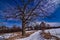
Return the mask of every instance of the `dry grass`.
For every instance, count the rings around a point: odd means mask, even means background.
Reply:
[[[56,36],[52,35],[48,32],[49,33],[43,32],[40,34],[46,39],[52,39],[52,37],[56,40],[60,40],[60,38]]]
[[[43,32],[41,33],[44,38],[46,39],[50,39],[51,37],[51,35],[52,34]]]
[[[35,32],[27,32],[24,37],[22,36],[22,32],[16,32],[13,34],[17,34],[17,36],[11,37],[5,40],[14,40],[20,38],[24,38],[27,37],[33,33]]]

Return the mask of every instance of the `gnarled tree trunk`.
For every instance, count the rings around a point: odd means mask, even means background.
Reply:
[[[25,33],[26,23],[23,18],[22,25],[22,36],[25,36],[26,32]]]

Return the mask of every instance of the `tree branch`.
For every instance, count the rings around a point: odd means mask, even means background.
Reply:
[[[22,12],[22,10],[19,4],[14,0],[13,1],[17,4],[17,8],[20,9],[18,10]]]
[[[28,18],[32,15],[33,12],[38,6],[41,2],[40,0],[32,10],[28,12],[29,14],[27,18]],[[25,19],[27,20],[29,19]]]
[[[25,4],[24,3],[24,8],[23,8],[25,12],[25,8],[26,9],[28,4],[34,0],[27,0],[29,1]]]

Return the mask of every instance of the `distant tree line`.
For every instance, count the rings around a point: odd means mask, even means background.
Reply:
[[[42,30],[49,29],[53,29],[60,28],[60,26],[55,27],[57,26],[53,26],[53,27],[48,24],[47,24],[43,22],[39,23],[41,24],[36,24],[35,22],[35,26],[27,26],[25,30],[27,31],[34,30]],[[4,26],[0,26],[0,33],[6,33],[17,32],[21,31],[22,33],[22,28],[19,26],[13,25],[11,28],[3,25]]]
[[[14,26],[10,28],[11,27],[1,26],[0,27],[0,33],[8,33],[15,32],[22,31],[22,29],[21,28],[16,26],[15,24]]]
[[[32,26],[26,27],[26,30],[41,30],[52,29],[60,28],[60,26],[52,26],[43,22],[39,23],[41,24],[36,24],[35,22],[35,26]]]

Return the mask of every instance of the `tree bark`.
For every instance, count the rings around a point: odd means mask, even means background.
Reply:
[[[22,36],[25,36],[26,32],[25,33],[25,28],[26,26],[25,21],[22,21]]]

